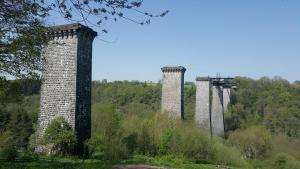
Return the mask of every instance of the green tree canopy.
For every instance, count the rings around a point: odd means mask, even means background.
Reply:
[[[164,17],[169,11],[156,15],[138,10],[142,4],[142,0],[77,0],[79,1],[67,0],[46,1],[42,0],[5,0],[0,2],[0,76],[12,75],[19,78],[30,77],[38,77],[41,69],[42,58],[41,57],[41,50],[43,46],[47,41],[46,37],[44,36],[47,24],[45,21],[51,14],[56,13],[60,14],[61,17],[72,22],[78,22],[88,26],[93,26],[102,31],[102,33],[107,33],[107,30],[102,26],[104,22],[112,21],[116,21],[119,19],[123,19],[142,25],[150,23],[150,19],[154,17]],[[126,11],[131,11],[142,17],[136,20],[126,16]]]

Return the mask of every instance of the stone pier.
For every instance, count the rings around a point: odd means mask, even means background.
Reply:
[[[228,111],[228,106],[230,102],[231,92],[231,88],[225,87],[223,87],[223,107],[224,113]]]
[[[207,129],[210,133],[211,128],[210,121],[210,87],[211,89],[210,81],[208,77],[200,77],[196,78],[196,97],[195,114],[195,118],[196,124],[197,124],[202,128]]]
[[[167,113],[171,117],[184,119],[184,74],[186,70],[184,67],[180,66],[175,66],[177,67],[164,67],[161,69],[163,74],[162,83],[162,92],[161,109],[163,113]]]
[[[61,116],[71,125],[76,132],[78,141],[78,146],[76,151],[82,151],[82,142],[91,137],[91,87],[92,53],[92,46],[93,40],[98,34],[89,28],[80,24],[69,24],[60,26],[50,27],[47,36],[51,39],[44,50],[43,57],[45,58],[44,69],[42,73],[42,80],[40,104],[40,112],[38,120],[38,135],[37,142],[44,134],[45,130],[54,118]],[[44,148],[40,147],[37,147],[36,151],[41,152],[48,151]]]
[[[224,136],[224,119],[223,100],[223,93],[222,86],[214,85],[212,83],[212,92],[211,111],[211,131],[213,135]]]

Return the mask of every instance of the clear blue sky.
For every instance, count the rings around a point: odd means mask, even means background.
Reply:
[[[136,80],[157,82],[161,77],[160,68],[167,65],[180,65],[186,67],[186,81],[194,81],[196,76],[213,76],[219,72],[224,76],[245,76],[256,79],[265,76],[273,77],[278,75],[292,82],[300,79],[300,0],[144,0],[143,10],[158,13],[165,10],[171,10],[165,18],[154,19],[150,25],[141,26],[125,21],[107,23],[105,27],[109,30],[109,34],[97,37],[109,41],[114,41],[114,43],[107,43],[95,38],[93,49],[93,80],[100,80],[105,78],[109,80]],[[61,23],[53,17],[53,22]]]

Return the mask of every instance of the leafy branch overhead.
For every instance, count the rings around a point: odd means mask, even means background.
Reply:
[[[42,62],[41,55],[41,50],[48,40],[44,36],[47,23],[45,23],[46,19],[52,14],[57,13],[63,18],[72,22],[78,22],[88,26],[97,27],[103,34],[108,32],[103,26],[107,20],[118,21],[120,18],[141,25],[150,24],[152,18],[163,17],[168,13],[168,10],[157,15],[139,10],[143,3],[143,0],[58,0],[1,0],[0,3],[0,78],[8,75],[21,78],[28,77],[38,77]],[[133,19],[132,16],[136,16],[140,19]]]
[[[101,25],[106,21],[111,20],[116,21],[120,19],[124,19],[137,24],[143,25],[150,24],[151,18],[164,17],[169,11],[167,10],[159,14],[154,14],[147,12],[145,12],[138,9],[143,5],[143,0],[135,0],[131,1],[125,0],[56,0],[49,4],[43,0],[39,0],[41,2],[37,4],[42,6],[45,12],[41,15],[47,16],[51,10],[58,12],[62,17],[71,21],[78,22],[91,26],[102,27]],[[125,14],[130,11],[132,11],[142,16],[140,19],[133,19]],[[107,33],[107,30],[103,28],[102,31],[103,33]]]

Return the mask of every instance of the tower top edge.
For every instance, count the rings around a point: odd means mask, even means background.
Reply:
[[[47,34],[62,32],[78,31],[82,31],[86,32],[90,34],[94,37],[98,36],[97,35],[97,32],[95,31],[91,28],[86,26],[79,23],[71,23],[73,24],[68,24],[53,26],[48,27]]]
[[[206,77],[196,77],[196,81],[210,81],[210,77],[208,76]]]
[[[166,66],[161,68],[162,72],[180,72],[184,73],[186,70],[186,68],[182,66]]]

